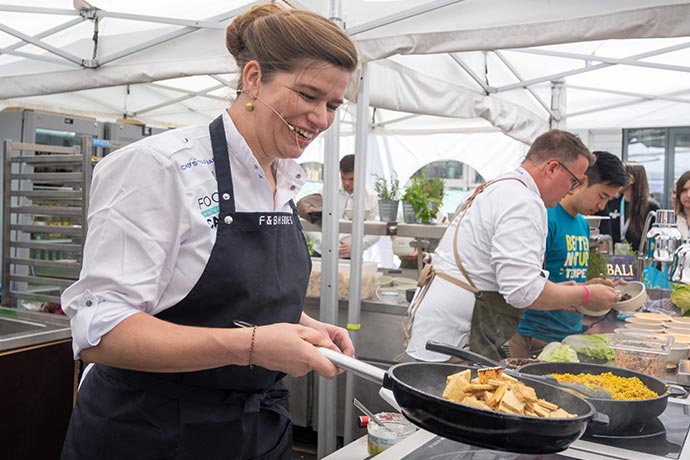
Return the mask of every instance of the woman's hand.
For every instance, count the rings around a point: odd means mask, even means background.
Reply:
[[[317,330],[327,337],[330,338],[334,345],[330,348],[351,357],[354,357],[355,350],[352,342],[346,329],[327,323],[321,322],[312,318],[305,313],[302,313],[300,324]]]
[[[252,363],[273,370],[284,372],[293,376],[301,376],[313,370],[325,378],[333,378],[342,372],[331,361],[321,354],[316,347],[325,347],[354,357],[354,347],[345,329],[315,320],[303,314],[300,325],[281,323],[256,328]],[[251,334],[252,329],[245,329]]]

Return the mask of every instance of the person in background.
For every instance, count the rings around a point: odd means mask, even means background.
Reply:
[[[673,204],[676,215],[676,225],[682,236],[683,242],[690,237],[689,227],[690,211],[690,171],[686,171],[679,178],[674,188],[675,195],[673,198]]]
[[[574,191],[573,195],[567,195],[553,208],[547,209],[548,221],[548,230],[544,266],[549,273],[549,280],[555,283],[571,282],[591,284],[598,283],[614,286],[614,282],[597,277],[588,282],[589,225],[583,215],[590,215],[604,209],[606,205],[629,181],[623,164],[618,157],[608,152],[595,151],[596,162],[587,169],[583,185]],[[560,341],[567,336],[582,333],[582,314],[578,312],[555,310],[539,310],[527,309],[518,324],[517,332],[509,341],[510,357],[530,357],[539,353],[549,342]]]
[[[638,163],[626,162],[625,166],[629,179],[629,184],[617,197],[610,201],[606,209],[596,215],[610,216],[610,220],[600,222],[600,233],[610,235],[614,244],[625,240],[629,242],[633,251],[638,252],[646,218],[650,211],[659,209],[660,205],[657,201],[650,197],[648,181],[646,171],[643,165]]]
[[[355,158],[355,154],[348,154],[341,159],[339,165],[341,184],[339,191],[338,214],[340,219],[346,219],[351,220],[352,216],[346,214],[354,211],[354,178]],[[365,203],[364,220],[374,221],[379,219],[378,199],[376,193],[365,187]],[[338,254],[339,258],[349,259],[351,255],[351,235],[340,234],[339,237],[339,243]],[[313,249],[313,255],[319,257],[322,252],[322,248],[321,233],[310,233],[314,240]],[[369,235],[364,237],[363,251],[374,245],[379,240],[378,236]]]
[[[566,131],[551,130],[536,138],[519,168],[481,186],[470,196],[444,234],[426,271],[427,276],[411,304],[405,330],[409,341],[405,352],[414,359],[426,361],[447,361],[449,356],[425,350],[427,341],[434,340],[461,347],[469,343],[470,350],[498,360],[505,357],[503,346],[514,333],[525,308],[574,310],[574,305],[586,305],[588,309],[601,310],[610,308],[621,296],[611,287],[599,283],[592,286],[557,284],[547,280],[542,270],[547,232],[546,208],[555,206],[565,196],[570,194],[583,183],[585,172],[594,158],[578,137]]]
[[[281,381],[285,374],[302,375],[312,370],[330,379],[340,372],[315,346],[322,346],[354,356],[354,349],[346,329],[314,320],[302,312],[310,268],[310,259],[293,200],[305,181],[305,172],[295,161],[318,135],[332,124],[358,61],[356,49],[347,35],[332,22],[312,12],[263,3],[234,18],[226,30],[226,45],[238,66],[237,96],[232,105],[209,125],[172,130],[131,144],[106,157],[96,166],[91,191],[87,233],[80,278],[62,294],[62,304],[71,321],[75,357],[92,364],[83,376],[63,448],[62,459],[290,459],[292,428],[286,388]]]

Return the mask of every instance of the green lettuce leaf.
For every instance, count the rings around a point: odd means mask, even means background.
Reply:
[[[579,362],[576,351],[568,345],[557,342],[551,342],[545,347],[538,357],[539,360],[549,362]]]
[[[572,335],[564,338],[562,342],[568,345],[578,353],[594,358],[606,360],[613,360],[615,356],[613,349],[609,347],[608,340],[603,334],[591,334],[589,335]]]

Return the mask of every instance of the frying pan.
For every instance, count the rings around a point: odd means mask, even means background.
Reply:
[[[379,384],[392,391],[403,415],[416,425],[435,434],[457,441],[476,446],[495,450],[533,454],[547,454],[563,451],[583,434],[589,421],[601,421],[606,418],[595,412],[590,403],[566,391],[527,377],[517,378],[536,390],[539,398],[552,402],[572,414],[578,414],[574,417],[550,419],[506,414],[466,406],[442,398],[447,376],[468,369],[472,370],[472,377],[476,376],[477,367],[443,363],[405,363],[394,365],[387,371],[328,349],[318,349],[337,366],[348,371]]]
[[[642,400],[609,400],[593,398],[586,398],[598,411],[608,415],[610,420],[606,431],[612,431],[636,422],[654,419],[664,412],[666,408],[669,394],[667,385],[657,378],[638,372],[604,365],[583,363],[561,363],[557,362],[549,363],[544,362],[525,365],[519,368],[520,373],[538,375],[571,373],[573,374],[586,373],[595,375],[610,372],[614,375],[624,377],[637,377],[650,389],[659,395],[654,398]]]
[[[530,374],[537,376],[568,373],[575,374],[584,373],[596,375],[608,372],[620,377],[637,377],[650,389],[659,395],[654,398],[642,400],[618,400],[593,398],[589,397],[585,398],[593,405],[597,412],[605,414],[610,418],[608,426],[596,425],[592,431],[602,432],[600,431],[612,432],[635,422],[654,419],[664,412],[669,394],[667,385],[657,378],[638,372],[599,364],[560,362],[543,362],[524,365],[517,369],[521,375]],[[448,345],[434,342],[427,342],[427,349],[456,356],[478,364],[497,365],[494,361],[472,352]]]

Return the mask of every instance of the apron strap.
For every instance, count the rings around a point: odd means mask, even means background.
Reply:
[[[427,264],[422,270],[417,284],[419,288],[416,293],[409,306],[407,315],[403,318],[402,325],[404,337],[403,343],[404,349],[408,346],[415,317],[418,310],[433,281],[436,276],[472,293],[479,298],[482,294],[467,273],[459,257],[457,245],[457,238],[461,222],[475,198],[489,186],[497,182],[505,180],[517,180],[526,187],[525,182],[518,178],[500,178],[488,182],[478,187],[455,214],[453,220],[459,218],[453,238],[453,251],[456,264],[469,284],[452,276],[445,273],[439,272],[434,269],[432,263]],[[404,356],[404,352],[394,358],[394,361],[400,361]]]
[[[501,178],[490,181],[478,187],[470,197],[456,213],[453,219],[459,218],[453,238],[453,253],[456,264],[465,278],[471,286],[471,289],[466,289],[475,294],[477,294],[479,291],[464,267],[459,256],[457,243],[459,230],[462,219],[466,216],[467,212],[471,206],[476,197],[488,187],[498,182],[508,180],[515,180],[523,184],[523,186],[528,187],[525,182],[518,178],[506,177],[508,178]],[[458,280],[453,283],[463,288],[465,284]],[[449,281],[453,278],[446,274],[443,278]]]

